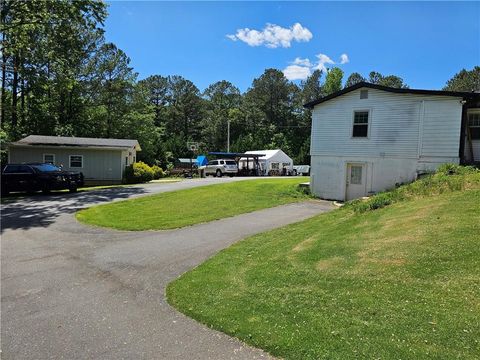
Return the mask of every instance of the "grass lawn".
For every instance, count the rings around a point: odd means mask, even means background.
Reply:
[[[277,230],[251,237],[232,246],[170,284],[166,292],[169,303],[190,317],[280,357],[292,359],[480,359],[480,180],[476,187],[463,191],[446,192],[435,196],[421,196],[396,203],[377,210],[357,212],[347,207]]]
[[[103,205],[96,206],[77,212],[77,219],[82,222],[90,224],[124,230],[172,229],[232,216],[265,208],[308,199],[308,195],[298,189],[298,184],[306,181],[306,177],[295,177],[282,179],[258,179],[212,185],[190,189],[164,193]]]

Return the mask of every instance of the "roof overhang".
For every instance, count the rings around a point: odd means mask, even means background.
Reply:
[[[339,91],[332,94],[310,102],[303,104],[305,108],[313,109],[314,106],[319,104],[330,100],[361,88],[367,88],[390,92],[400,94],[412,94],[423,95],[442,96],[459,97],[467,100],[468,99],[480,98],[480,94],[473,92],[462,92],[450,91],[430,90],[414,89],[402,88],[394,88],[370,83],[366,82],[361,82],[354,85]]]
[[[53,144],[31,144],[18,142],[8,143],[8,147],[29,148],[37,148],[60,149],[74,149],[97,150],[109,150],[122,151],[126,151],[134,149],[137,151],[142,151],[139,145],[134,147],[126,146],[121,147],[115,146],[101,146],[95,145],[97,146],[81,145],[69,145],[61,144],[57,145]]]
[[[217,157],[232,158],[243,158],[241,157],[248,158],[258,158],[263,157],[267,154],[260,154],[262,153],[254,154],[240,153],[220,152],[209,152],[208,155],[212,155]]]

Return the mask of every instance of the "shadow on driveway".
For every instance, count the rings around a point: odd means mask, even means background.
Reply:
[[[148,192],[142,187],[121,187],[115,188],[80,192],[72,194],[63,192],[53,193],[48,195],[40,194],[36,194],[16,199],[14,198],[6,200],[1,206],[1,227],[0,232],[2,233],[7,229],[28,229],[38,227],[46,227],[53,223],[58,216],[68,213],[73,213],[80,209],[100,203],[107,202],[119,199],[126,199],[132,196],[144,194]]]

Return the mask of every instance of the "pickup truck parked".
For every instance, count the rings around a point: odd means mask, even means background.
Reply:
[[[64,171],[58,167],[48,163],[30,163],[28,164],[9,164],[5,166],[1,174],[1,192],[3,196],[11,192],[22,192],[33,193],[39,191],[47,193],[53,190],[62,190],[66,189],[72,192],[76,192],[78,187],[84,186],[84,175],[80,172]]]

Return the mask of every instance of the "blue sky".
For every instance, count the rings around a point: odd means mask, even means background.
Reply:
[[[401,76],[411,88],[441,89],[446,81],[462,68],[470,69],[480,64],[480,2],[299,2],[162,2],[116,1],[109,3],[109,16],[105,25],[107,41],[113,42],[131,58],[131,64],[141,79],[153,74],[168,75],[181,75],[192,81],[202,90],[210,84],[220,80],[228,80],[244,91],[251,85],[253,79],[261,75],[266,68],[286,69],[296,61],[296,66],[287,71],[290,77],[303,77],[317,67],[339,66],[345,73],[344,81],[351,72],[359,72],[366,77],[371,70]],[[268,23],[278,27],[270,26],[269,31],[263,32]],[[342,54],[344,64],[340,64]]]

